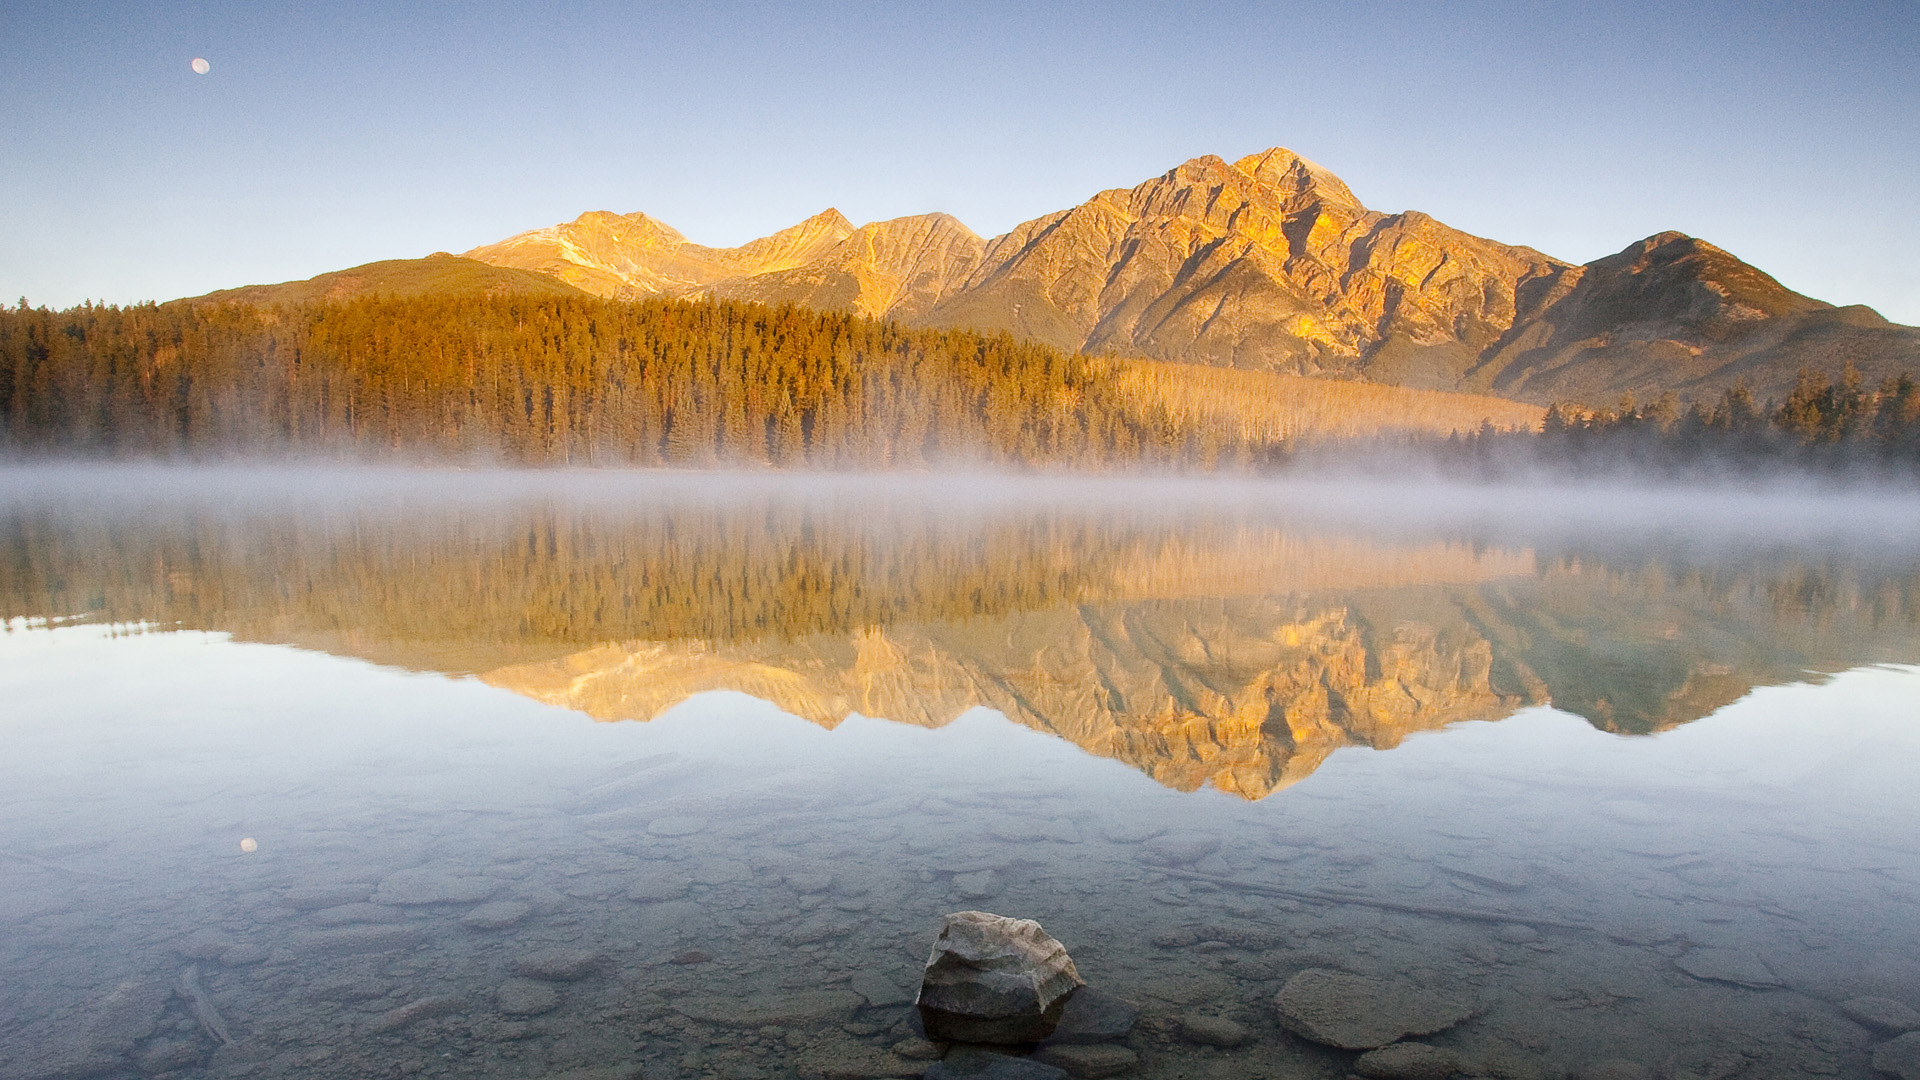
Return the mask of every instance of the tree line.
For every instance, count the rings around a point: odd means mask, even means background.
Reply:
[[[226,302],[0,309],[0,446],[18,453],[114,456],[316,455],[338,457],[419,456],[532,464],[909,468],[946,464],[1091,467],[1253,462],[1277,456],[1276,441],[1238,429],[1224,431],[1123,392],[1114,363],[997,335],[955,330],[911,329],[845,314],[731,302],[466,295],[412,298],[374,296],[329,303],[263,306]]]
[[[1920,466],[1920,387],[1908,373],[1886,379],[1870,390],[1851,364],[1837,380],[1822,371],[1803,370],[1793,391],[1782,401],[1759,402],[1743,383],[1725,390],[1717,402],[1680,407],[1673,393],[1643,405],[1626,398],[1613,408],[1589,409],[1562,403],[1550,404],[1538,433],[1499,432],[1489,429],[1428,444],[1445,464],[1496,473],[1518,468],[1543,467],[1577,472],[1696,473],[1763,473],[1782,470],[1845,470],[1911,476]]]

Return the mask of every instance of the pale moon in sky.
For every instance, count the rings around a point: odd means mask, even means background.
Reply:
[[[196,74],[205,75],[210,71],[210,64],[206,59],[197,57],[192,60],[190,65],[192,69]]]

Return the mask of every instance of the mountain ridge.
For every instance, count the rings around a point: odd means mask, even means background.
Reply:
[[[1130,188],[1113,188],[985,239],[948,214],[923,214],[854,226],[835,209],[736,248],[705,248],[644,214],[592,213],[467,251],[468,259],[555,276],[585,291],[620,299],[662,295],[795,303],[920,325],[1003,331],[1070,350],[1498,395],[1538,403],[1560,400],[1609,405],[1622,395],[1712,398],[1739,380],[1763,397],[1783,395],[1804,366],[1836,370],[1850,362],[1870,381],[1920,366],[1920,329],[1892,324],[1865,307],[1837,307],[1793,292],[1721,248],[1678,233],[1660,232],[1583,266],[1455,229],[1420,211],[1371,211],[1337,175],[1294,151],[1276,147],[1232,161],[1201,155]]]

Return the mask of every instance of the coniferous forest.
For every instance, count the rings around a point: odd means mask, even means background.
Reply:
[[[522,464],[745,465],[905,468],[947,463],[1017,466],[1249,461],[1278,449],[1216,426],[1180,422],[1164,409],[1141,409],[1122,394],[1111,364],[998,335],[904,328],[848,315],[741,303],[459,296],[405,299],[376,297],[313,305],[174,304],[48,310],[19,307],[0,316],[0,436],[14,452],[161,456],[233,454],[416,455]]]
[[[1737,386],[1712,405],[1681,408],[1673,398],[1594,411],[1555,404],[1544,413],[1518,403],[1361,384],[1069,354],[1040,344],[964,330],[912,329],[841,313],[733,302],[476,295],[472,294],[269,305],[228,302],[0,309],[0,449],[17,456],[210,458],[233,456],[399,457],[523,465],[768,466],[795,468],[918,468],[961,464],[1022,468],[1265,468],[1326,460],[1320,453],[1296,457],[1303,438],[1399,429],[1443,468],[1491,472],[1543,464],[1589,471],[1860,466],[1910,474],[1920,467],[1920,389],[1904,375],[1869,390],[1851,370],[1837,379],[1811,370],[1784,403],[1761,403]]]

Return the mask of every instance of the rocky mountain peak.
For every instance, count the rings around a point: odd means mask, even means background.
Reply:
[[[1284,202],[1299,204],[1318,202],[1339,207],[1356,214],[1364,212],[1365,208],[1342,180],[1316,163],[1286,148],[1276,147],[1238,160],[1234,166],[1264,187],[1280,193]]]

